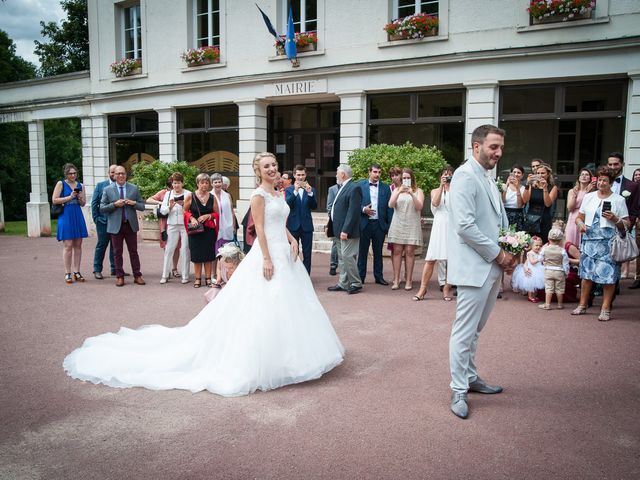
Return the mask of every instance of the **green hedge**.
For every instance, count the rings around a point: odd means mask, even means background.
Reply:
[[[368,167],[375,163],[380,164],[382,171],[382,180],[390,184],[389,172],[390,168],[397,166],[401,168],[411,168],[416,176],[417,185],[428,195],[431,190],[439,185],[440,171],[446,163],[442,154],[436,147],[424,145],[417,147],[408,142],[402,145],[377,144],[361,149],[354,150],[349,156],[348,164],[353,169],[354,179],[368,178]]]
[[[179,172],[185,177],[184,188],[194,192],[196,188],[195,179],[200,172],[197,167],[191,166],[184,162],[174,162],[168,163],[157,161],[149,163],[143,162],[139,162],[133,165],[132,170],[132,176],[128,179],[131,183],[135,184],[140,188],[141,194],[145,199],[153,195],[165,187],[167,178],[175,172]]]

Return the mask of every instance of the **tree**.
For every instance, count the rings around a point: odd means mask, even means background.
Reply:
[[[35,40],[36,47],[35,51],[41,62],[39,73],[45,77],[89,69],[89,42],[88,21],[87,0],[62,0],[61,4],[67,15],[66,19],[62,20],[60,26],[54,22],[47,23],[40,21],[42,28],[41,33],[44,38],[48,37],[50,41],[43,43]]]
[[[4,30],[0,30],[0,83],[3,83],[34,78],[36,73],[36,67],[32,64],[21,57],[16,55],[16,45]]]

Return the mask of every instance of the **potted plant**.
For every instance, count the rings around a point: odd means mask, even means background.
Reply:
[[[203,65],[220,63],[220,49],[216,46],[205,46],[195,49],[190,49],[182,53],[181,57],[186,63],[188,67],[195,67]]]
[[[317,41],[318,41],[316,32],[300,32],[295,34],[295,38],[296,48],[297,52],[315,51],[317,48]],[[285,45],[286,37],[281,35],[281,40],[276,42],[275,44],[277,55],[285,55]]]
[[[111,72],[115,74],[117,77],[121,77],[133,75],[141,74],[142,70],[142,64],[140,59],[125,58],[119,61],[113,62],[110,66]]]
[[[592,11],[596,6],[596,0],[531,0],[528,10],[532,24],[537,24],[561,22],[591,18]]]
[[[420,13],[397,19],[385,25],[384,30],[387,32],[389,41],[412,39],[419,39],[428,36],[433,36],[437,35],[438,31],[439,20],[437,16]]]

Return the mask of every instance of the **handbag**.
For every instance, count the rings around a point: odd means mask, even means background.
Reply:
[[[191,236],[192,235],[196,235],[204,232],[204,226],[201,222],[196,225],[192,225],[190,222],[187,227],[187,234]]]
[[[542,215],[527,213],[524,218],[524,231],[531,233],[536,234],[540,233],[541,229],[541,223]]]
[[[161,239],[163,242],[167,242],[168,238],[168,234],[166,230],[161,232]]]
[[[162,218],[168,218],[169,213],[165,214],[161,213],[160,209],[160,205],[156,210],[156,214],[157,218],[161,219]],[[169,190],[167,190],[165,194],[165,196],[168,195],[170,195],[171,191]]]
[[[57,217],[63,213],[64,207],[62,204],[52,204],[51,209],[51,216],[53,217]]]
[[[639,250],[637,244],[629,233],[625,231],[625,232],[618,231],[611,241],[611,256],[616,263],[623,263],[632,260],[639,256]]]

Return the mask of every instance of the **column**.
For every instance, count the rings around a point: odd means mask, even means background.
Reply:
[[[51,236],[51,230],[50,206],[47,192],[44,129],[43,121],[40,120],[28,123],[30,165],[31,187],[30,200],[27,204],[27,217],[28,237]]]
[[[498,81],[480,81],[478,82],[467,82],[463,84],[467,89],[466,101],[465,136],[466,158],[471,158],[472,154],[471,141],[471,137],[473,130],[479,126],[487,124],[492,124],[497,126],[498,118]]]
[[[347,164],[349,154],[356,149],[366,147],[366,95],[364,91],[348,91],[344,92],[337,92],[341,102],[340,133],[340,164]]]
[[[640,167],[640,71],[629,72],[630,83],[629,84],[626,127],[625,138],[626,139],[624,152],[625,160],[625,176],[630,178],[634,170]]]
[[[237,203],[237,214],[239,221],[243,218],[249,207],[250,196],[256,185],[255,176],[252,165],[256,154],[267,150],[267,103],[257,99],[248,99],[234,102],[238,105],[239,121],[239,197]]]
[[[170,163],[177,160],[177,146],[176,142],[177,138],[176,125],[176,109],[171,107],[165,108],[157,108],[155,109],[158,114],[159,134],[159,159],[161,162]]]

